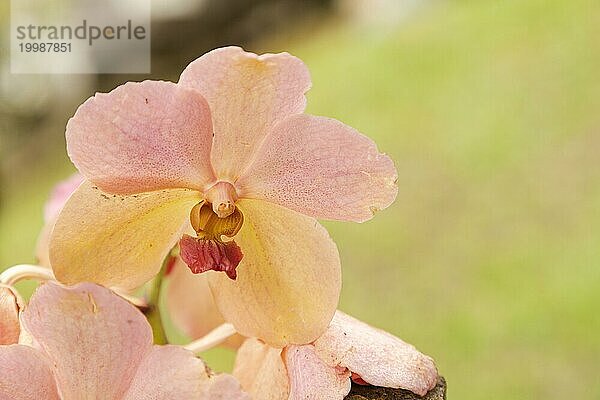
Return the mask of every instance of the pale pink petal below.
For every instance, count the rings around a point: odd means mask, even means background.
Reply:
[[[194,339],[202,337],[221,324],[226,322],[218,310],[214,302],[212,294],[208,285],[207,274],[193,274],[185,264],[178,258],[169,277],[169,281],[166,290],[167,305],[171,319],[178,328],[182,329],[184,333]],[[227,340],[224,344],[231,347],[238,347],[241,343],[241,336],[237,335]]]
[[[241,385],[233,376],[226,374],[220,374],[211,377],[204,385],[202,395],[202,400],[258,400],[255,398],[253,399],[249,394],[243,391]]]
[[[263,201],[242,199],[237,204],[244,217],[244,224],[235,239],[245,255],[237,269],[237,278],[234,282],[224,274],[210,271],[208,280],[218,308],[227,321],[233,324],[239,333],[248,337],[257,337],[274,347],[283,347],[288,344],[304,344],[312,342],[325,331],[335,312],[341,288],[341,269],[337,248],[324,228],[314,219],[274,204]]]
[[[209,108],[203,97],[197,92],[170,82],[158,81],[146,81],[139,83],[129,82],[106,94],[99,93],[82,104],[67,124],[66,137],[69,156],[83,175],[107,193],[130,194],[169,188],[189,188],[201,190],[214,179],[209,157],[212,140],[212,125]]]
[[[19,306],[17,302],[17,298],[10,288],[0,285],[0,345],[5,345],[17,343],[19,338],[20,328],[19,318],[18,314],[19,310]]]
[[[19,345],[12,345],[8,346],[0,346],[0,400],[59,400],[55,382],[50,365],[44,357],[37,350],[27,346]]]
[[[296,115],[288,118],[277,125],[263,143],[254,162],[236,184],[240,197],[264,199],[316,218],[362,222],[371,218],[376,211],[386,208],[393,202],[397,194],[397,172],[391,159],[378,151],[373,141],[352,128],[332,119],[307,115]]]
[[[433,359],[419,352],[415,347],[384,331],[372,327],[358,320],[338,311],[328,329],[314,344],[316,351],[320,358],[330,365],[345,367],[368,383],[377,386],[407,389],[419,395],[424,395],[436,385],[438,374]]]
[[[273,125],[287,116],[303,112],[306,102],[304,94],[311,86],[309,73],[302,61],[286,53],[258,55],[244,51],[238,47],[227,47],[214,50],[193,61],[182,73],[179,84],[199,90],[209,103],[213,120],[215,135],[211,157],[218,179],[235,181],[247,166],[258,147]]]
[[[289,400],[343,400],[350,391],[351,388],[350,373],[347,369],[342,369],[327,365],[318,357],[312,344],[302,346],[288,346],[285,350],[285,356],[286,364],[290,381],[290,393]]]
[[[108,400],[119,399],[124,395],[142,360],[152,347],[152,334],[147,321],[137,309],[107,289],[91,284],[80,284],[71,288],[66,288],[54,283],[50,282],[38,287],[22,317],[24,329],[28,331],[54,367],[58,386],[64,399],[102,398]]]
[[[245,341],[239,349],[236,358],[233,374],[239,381],[244,389],[252,395],[253,400],[288,400],[289,394],[289,385],[287,373],[281,354],[282,350],[273,348],[254,338],[250,338]]]
[[[138,367],[137,372],[127,393],[122,399],[127,400],[167,400],[174,399],[197,400],[205,400],[201,392],[204,386],[209,379],[205,364],[190,352],[182,348],[174,346],[154,346]]]

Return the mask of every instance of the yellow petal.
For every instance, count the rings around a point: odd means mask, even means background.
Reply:
[[[39,234],[36,245],[35,251],[36,263],[41,266],[50,268],[49,251],[49,244],[50,236],[54,223],[54,219],[45,224]]]
[[[184,189],[172,189],[127,196],[116,196],[104,194],[88,182],[84,182],[72,195],[59,216],[52,233],[50,241],[50,261],[57,279],[66,284],[73,284],[86,281],[122,289],[132,289],[152,278],[159,270],[163,259],[180,238],[184,230],[189,229],[189,211],[200,199],[200,193]]]
[[[84,179],[79,173],[75,173],[68,178],[57,183],[54,187],[49,197],[44,206],[44,225],[39,234],[36,246],[35,253],[38,265],[50,268],[49,253],[49,242],[52,229],[61,210],[64,206],[71,194],[80,186]]]
[[[243,199],[237,203],[245,218],[243,227],[235,238],[243,253],[244,257],[237,269],[238,275],[234,282],[224,274],[209,272],[209,283],[217,305],[225,319],[233,324],[243,336],[258,337],[274,347],[282,347],[288,344],[304,344],[313,341],[325,331],[335,312],[341,288],[341,270],[337,249],[327,232],[315,219],[264,201]]]

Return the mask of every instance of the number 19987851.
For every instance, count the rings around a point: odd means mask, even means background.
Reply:
[[[71,43],[45,42],[38,43],[36,42],[27,42],[25,43],[19,43],[19,48],[21,52],[47,52],[60,53],[71,52]]]

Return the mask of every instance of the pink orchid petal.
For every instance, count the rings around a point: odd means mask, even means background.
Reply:
[[[236,358],[233,374],[239,381],[244,389],[251,394],[254,400],[288,400],[289,394],[289,385],[287,371],[282,358],[281,349],[276,349],[269,346],[254,338],[250,338],[245,341],[239,349]]]
[[[265,139],[255,160],[241,179],[236,183],[241,197],[263,199],[317,218],[362,222],[371,218],[375,211],[388,207],[394,200],[397,194],[397,172],[391,159],[378,151],[373,141],[352,128],[332,119],[307,115],[296,115],[286,119],[274,127],[272,133]]]
[[[18,345],[12,345],[8,346],[0,346],[0,400],[61,400],[57,392],[56,383],[49,363],[38,351],[28,346]]]
[[[209,157],[212,140],[212,124],[208,104],[198,92],[170,82],[158,81],[146,81],[139,83],[129,82],[106,94],[100,92],[82,104],[67,124],[66,137],[69,156],[82,174],[103,190],[110,193],[127,194],[138,193],[168,188],[189,188],[201,190],[214,179]]]
[[[317,354],[329,365],[345,367],[370,384],[378,386],[407,389],[419,395],[424,395],[436,385],[438,374],[433,359],[419,352],[415,347],[384,331],[372,327],[358,320],[338,311],[326,332],[318,339],[314,343]]]
[[[258,337],[274,347],[282,347],[288,344],[304,344],[313,341],[324,332],[335,312],[341,287],[341,270],[337,249],[327,232],[316,220],[268,202],[242,199],[237,204],[244,216],[244,224],[235,239],[244,253],[244,257],[237,269],[237,280],[233,281],[224,274],[209,272],[209,283],[218,308],[227,321],[232,323],[240,334],[249,337]]]
[[[17,301],[17,298],[10,288],[0,285],[0,345],[5,345],[17,343],[19,339],[20,330],[19,315],[19,305]]]
[[[285,351],[285,359],[291,386],[289,400],[343,400],[350,391],[351,387],[350,372],[346,369],[339,370],[334,367],[325,364],[317,355],[312,345],[306,345],[302,346],[288,346]]]
[[[196,89],[207,99],[211,110],[215,134],[211,157],[217,176],[221,180],[235,181],[248,165],[254,154],[272,126],[287,116],[303,112],[306,102],[304,94],[311,86],[309,73],[301,60],[286,53],[258,55],[244,51],[238,47],[227,47],[214,50],[193,61],[182,73],[178,84]]]
[[[74,284],[80,282],[94,282],[110,287],[118,287],[122,289],[133,289],[150,279],[159,271],[163,259],[177,242],[186,229],[192,230],[189,224],[189,213],[193,206],[200,201],[200,193],[191,190],[181,189],[173,189],[126,196],[108,195],[93,187],[89,182],[85,182],[74,192],[60,214],[51,236],[50,251],[50,261],[57,279],[65,284]]]
[[[138,368],[145,356],[152,348],[152,333],[147,321],[137,309],[107,289],[86,282],[68,289],[50,281],[37,289],[22,317],[23,326],[31,335],[35,342],[48,357],[54,368],[57,383],[64,399],[92,398],[115,399],[121,398],[127,390]]]
[[[361,378],[358,374],[352,373],[351,378],[354,383],[359,385],[368,386],[369,384]]]
[[[174,346],[154,346],[137,368],[137,372],[126,395],[121,399],[126,400],[148,400],[171,399],[204,400],[209,398],[202,396],[202,392],[209,378],[205,364],[190,352],[182,348]]]
[[[217,308],[208,284],[207,274],[193,274],[185,264],[178,258],[169,277],[169,281],[166,291],[166,297],[169,314],[175,325],[187,335],[194,339],[202,337],[218,326],[226,322]],[[228,346],[237,348],[241,343],[241,336],[236,335],[223,343]]]

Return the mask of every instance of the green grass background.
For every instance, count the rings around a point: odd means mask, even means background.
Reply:
[[[387,329],[434,357],[448,381],[450,399],[600,399],[600,4],[595,1],[466,1],[428,2],[396,27],[330,22],[326,27],[266,41],[256,46],[265,50],[286,50],[301,57],[310,67],[314,84],[309,96],[308,112],[337,118],[371,136],[396,162],[400,192],[396,203],[365,224],[326,223],[340,250],[344,268],[344,285],[340,308],[372,324]],[[29,261],[41,221],[41,208],[52,182],[67,175],[71,169],[63,151],[47,162],[30,161],[27,170],[5,180],[0,225],[0,266]],[[215,350],[206,356],[216,368],[228,368],[233,354]]]

